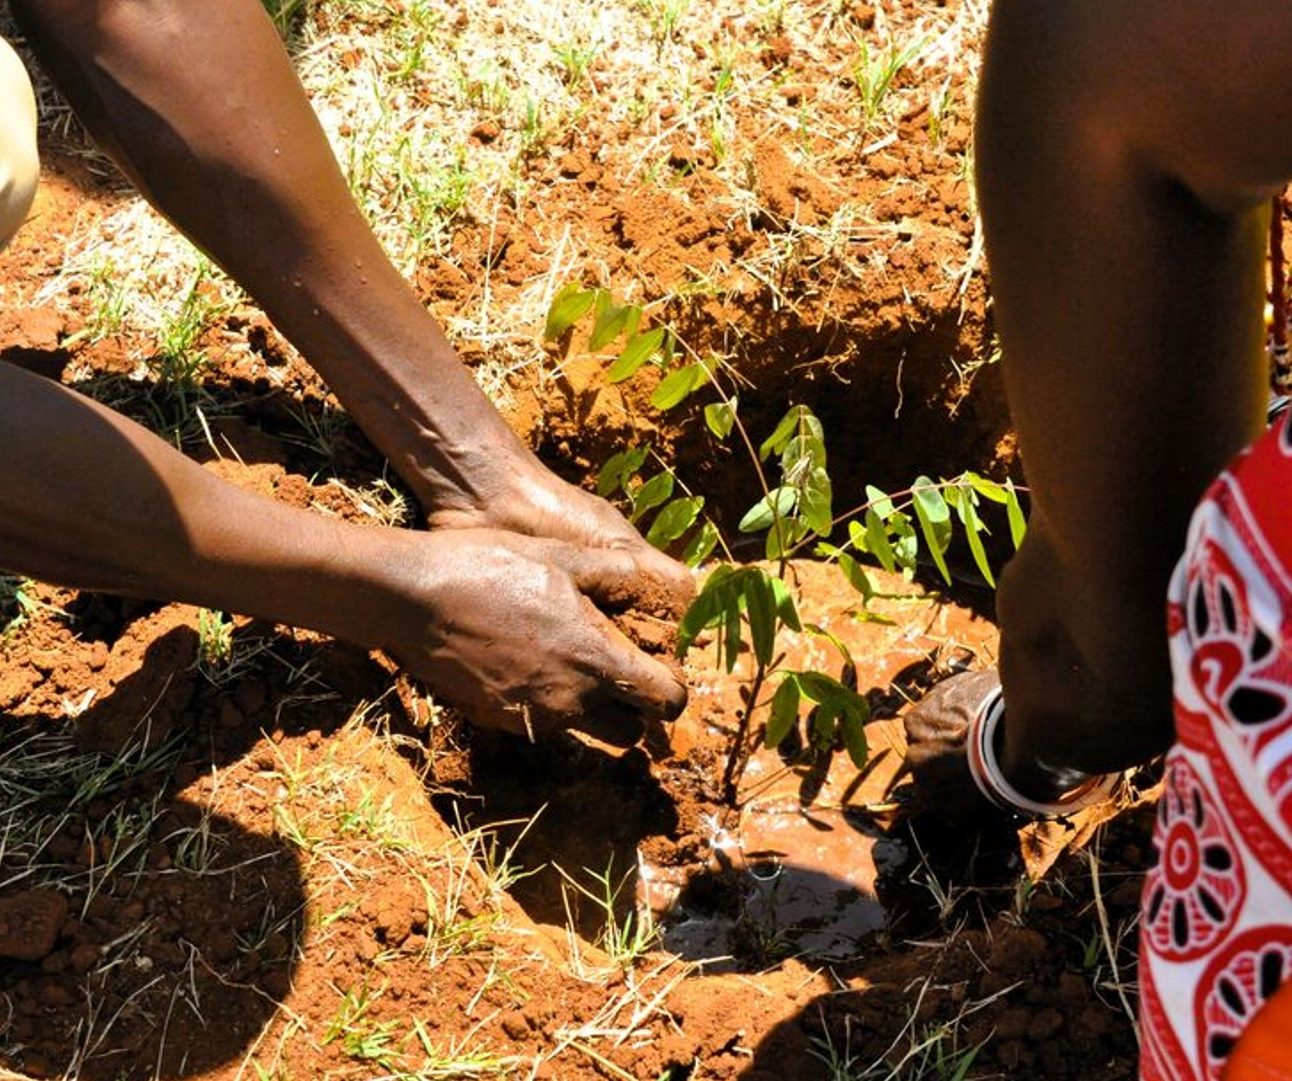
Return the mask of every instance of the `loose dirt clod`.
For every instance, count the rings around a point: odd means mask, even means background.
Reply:
[[[0,899],[0,957],[21,961],[39,961],[51,953],[67,916],[68,904],[66,897],[54,890],[33,890]]]

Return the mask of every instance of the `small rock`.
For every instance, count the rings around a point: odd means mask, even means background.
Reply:
[[[528,1037],[530,1030],[529,1022],[522,1010],[513,1010],[503,1016],[501,1023],[503,1030],[509,1038],[515,1041],[520,1041]]]

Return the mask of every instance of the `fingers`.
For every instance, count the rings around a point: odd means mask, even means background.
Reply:
[[[686,566],[642,541],[633,553],[643,575],[639,582],[639,596],[634,600],[638,607],[650,614],[666,618],[680,619],[695,598],[696,590],[694,578]]]
[[[635,709],[647,718],[674,720],[686,706],[687,690],[681,679],[666,665],[644,653],[614,627],[607,624],[605,631],[607,648],[601,675],[612,698]]]
[[[695,586],[690,572],[683,566],[639,539],[633,543],[607,547],[589,547],[554,541],[520,538],[524,555],[548,562],[569,574],[581,592],[599,604],[613,608],[634,608],[641,612],[663,618],[680,618],[695,596]]]

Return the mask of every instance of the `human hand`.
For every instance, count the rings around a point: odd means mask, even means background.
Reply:
[[[959,673],[941,681],[927,694],[907,710],[903,718],[907,742],[907,762],[914,780],[922,808],[944,819],[967,815],[978,817],[989,811],[991,805],[979,791],[970,773],[967,755],[967,740],[971,721],[988,696],[1000,685],[999,676],[994,670]]]
[[[613,603],[632,595],[641,570],[634,553],[616,547],[593,548],[495,530],[462,528],[410,535],[405,560],[390,570],[398,617],[383,630],[382,646],[412,673],[424,680],[478,725],[536,737],[572,727],[619,746],[630,746],[641,737],[646,718],[674,718],[686,704],[686,688],[666,666],[636,649],[592,602]]]
[[[432,529],[480,529],[503,530],[528,537],[548,539],[587,549],[607,549],[625,553],[632,559],[634,570],[614,585],[614,595],[599,598],[618,605],[628,603],[651,615],[679,618],[695,596],[695,584],[687,568],[652,546],[610,503],[560,479],[532,458],[489,467],[499,476],[493,484],[474,484],[475,498],[458,498],[441,502],[427,516]]]

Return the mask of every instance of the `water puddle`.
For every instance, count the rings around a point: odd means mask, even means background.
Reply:
[[[754,967],[791,955],[826,961],[855,956],[870,938],[910,911],[909,890],[890,890],[892,882],[906,883],[913,856],[905,842],[882,829],[875,809],[883,807],[902,760],[898,753],[877,753],[870,769],[861,776],[843,755],[836,755],[824,777],[787,769],[774,753],[761,751],[751,761],[744,781],[748,797],[733,829],[712,828],[708,870],[679,879],[644,862],[639,865],[641,898],[662,920],[664,947],[689,959],[707,962],[713,971]],[[894,721],[871,726],[872,738],[881,749],[894,735]],[[803,802],[807,787],[813,792],[810,802]]]

